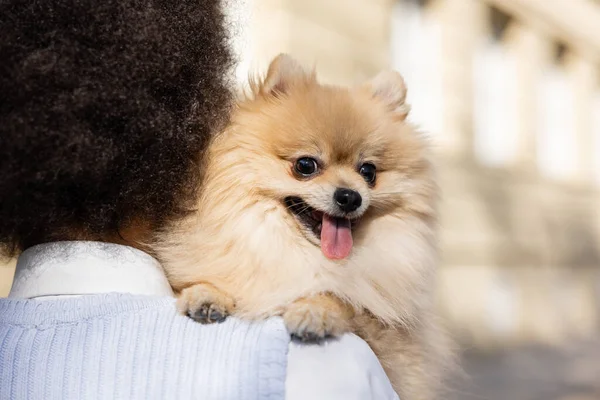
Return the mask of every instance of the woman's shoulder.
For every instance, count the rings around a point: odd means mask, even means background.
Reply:
[[[0,299],[0,324],[4,330],[9,329],[64,332],[74,328],[73,340],[89,340],[92,336],[99,339],[108,332],[113,340],[122,340],[131,342],[139,339],[152,346],[154,352],[164,349],[170,353],[181,352],[184,356],[200,352],[205,355],[213,351],[219,350],[223,353],[231,353],[246,346],[251,346],[259,350],[285,349],[286,354],[289,343],[289,337],[281,321],[274,319],[258,323],[251,323],[230,317],[222,323],[202,325],[178,313],[175,306],[175,299],[171,297],[145,296],[115,293],[104,294],[80,296],[59,296],[46,299],[23,300],[19,299]],[[227,342],[227,347],[220,346],[218,342]],[[85,330],[87,335],[79,335],[80,330]]]
[[[11,355],[11,360],[22,358],[21,364],[46,365],[55,371],[47,376],[55,376],[64,365],[78,364],[86,380],[95,380],[98,387],[114,385],[114,373],[119,376],[117,383],[142,391],[126,398],[141,398],[150,393],[166,393],[161,398],[192,398],[204,394],[211,398],[236,399],[256,398],[291,399],[317,398],[338,399],[396,399],[387,378],[375,355],[364,341],[351,334],[319,344],[305,344],[291,341],[281,319],[275,318],[252,324],[233,317],[214,325],[201,325],[177,313],[173,298],[138,296],[123,294],[107,294],[48,300],[0,300],[0,338],[4,338],[0,355],[0,369],[10,361],[2,355]],[[64,378],[70,389],[80,387]],[[70,397],[92,398],[82,392]],[[32,377],[26,378],[11,382],[26,382]],[[144,381],[143,385],[135,384],[136,380]],[[57,398],[65,393],[57,391]]]
[[[0,300],[0,371],[4,370],[8,375],[0,374],[0,398],[11,398],[22,390],[40,390],[44,398],[126,398],[130,399],[165,398],[212,398],[233,399],[284,398],[289,336],[280,321],[274,320],[253,324],[231,318],[220,324],[203,326],[177,313],[173,298],[137,296],[122,294],[108,294],[49,300]],[[12,368],[16,361],[21,368]],[[89,394],[90,388],[97,391]]]
[[[287,393],[286,400],[315,399],[338,399],[351,400],[368,399],[397,400],[398,398],[378,359],[368,344],[357,336],[352,334],[346,334],[339,338],[328,340],[317,345],[292,341],[290,345],[287,376]]]

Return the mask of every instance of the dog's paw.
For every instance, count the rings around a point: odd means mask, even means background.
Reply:
[[[338,299],[332,296],[323,294],[307,298],[299,299],[288,306],[283,314],[284,322],[289,333],[295,338],[305,341],[319,341],[329,337],[337,337],[350,330],[350,319],[352,314],[348,307]]]
[[[229,314],[225,307],[212,303],[203,303],[197,308],[193,308],[187,311],[188,316],[198,322],[206,324],[223,322]]]
[[[188,316],[194,320],[203,324],[221,323],[232,313],[235,306],[233,298],[210,284],[206,283],[201,283],[182,290],[177,302],[177,308],[183,314]]]

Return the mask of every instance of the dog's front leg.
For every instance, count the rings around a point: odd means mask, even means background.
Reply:
[[[329,337],[336,337],[350,331],[351,327],[351,321],[354,315],[354,311],[351,307],[336,296],[326,293],[325,293],[299,299],[288,305],[284,311],[283,316],[286,327],[292,336],[304,341],[317,341]]]
[[[198,322],[205,324],[209,324],[223,321],[232,313],[236,303],[232,297],[212,284],[207,282],[203,282],[188,287],[182,290],[178,297],[177,304],[178,310],[183,314],[188,316]]]

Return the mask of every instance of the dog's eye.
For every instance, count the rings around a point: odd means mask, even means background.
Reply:
[[[374,183],[376,179],[376,166],[370,163],[365,163],[360,167],[359,172],[362,177],[370,184]]]
[[[307,177],[315,174],[318,169],[318,165],[315,159],[307,157],[302,157],[304,158],[299,158],[296,162],[294,166],[296,172],[300,175]]]

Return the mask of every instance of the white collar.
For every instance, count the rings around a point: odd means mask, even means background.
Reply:
[[[173,292],[161,267],[157,260],[145,252],[131,247],[109,243],[85,241],[67,241],[42,244],[27,249],[19,257],[9,298],[37,298],[51,296],[94,294],[118,292],[142,295],[173,296]]]

